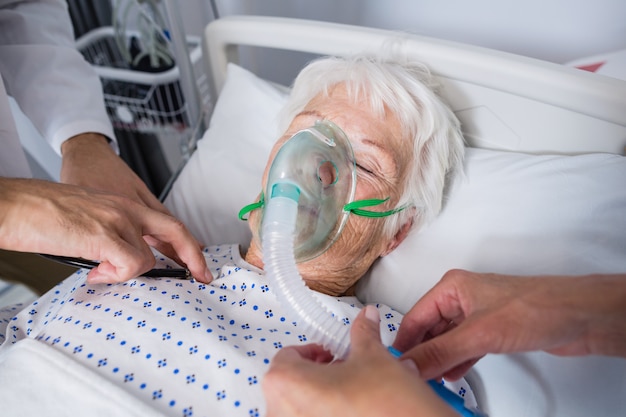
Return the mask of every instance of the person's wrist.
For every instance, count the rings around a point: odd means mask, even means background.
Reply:
[[[0,232],[3,231],[3,225],[7,217],[9,212],[12,207],[11,200],[11,191],[12,193],[11,185],[12,185],[11,181],[20,181],[15,179],[1,178],[0,176]],[[5,233],[0,233],[0,248],[6,248],[4,241]]]
[[[64,141],[61,147],[61,154],[65,157],[76,151],[80,152],[83,148],[94,149],[94,146],[110,148],[110,140],[105,136],[99,133],[93,132],[87,132],[76,135]]]
[[[594,275],[583,278],[588,291],[579,291],[585,295],[588,304],[587,311],[589,312],[586,325],[586,334],[589,353],[602,355],[626,357],[626,326],[622,323],[626,315],[626,275]]]
[[[47,181],[36,179],[10,178],[0,178],[0,248],[19,251],[31,251],[29,246],[26,242],[32,237],[27,233],[23,233],[24,229],[29,230],[28,225],[45,204],[46,196],[46,191],[56,186],[55,184]]]

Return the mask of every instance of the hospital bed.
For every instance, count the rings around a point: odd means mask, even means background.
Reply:
[[[246,248],[250,238],[247,225],[237,219],[238,209],[254,200],[260,189],[260,179],[270,147],[279,134],[275,121],[290,87],[254,74],[258,67],[254,57],[282,53],[310,57],[374,50],[390,37],[404,37],[409,51],[424,62],[441,81],[444,97],[460,120],[468,147],[464,175],[451,185],[442,213],[430,226],[412,233],[398,249],[375,264],[357,290],[363,301],[385,303],[404,313],[450,268],[516,274],[573,274],[626,272],[626,157],[626,81],[493,50],[391,31],[330,23],[270,17],[234,16],[211,22],[204,33],[203,55],[211,81],[214,108],[209,128],[164,203],[206,244],[237,242]],[[477,364],[470,381],[482,408],[492,417],[617,416],[626,414],[626,360],[600,357],[561,358],[539,352],[508,355],[489,355]]]

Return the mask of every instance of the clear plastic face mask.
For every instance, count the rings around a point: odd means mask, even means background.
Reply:
[[[320,121],[310,128],[299,131],[282,145],[275,157],[269,171],[265,193],[266,198],[270,198],[287,184],[295,186],[299,193],[297,197],[298,207],[294,248],[296,260],[300,262],[317,257],[329,248],[337,239],[346,223],[349,213],[342,208],[353,200],[356,187],[356,167],[352,147],[342,130],[330,121]]]
[[[260,201],[244,207],[238,215],[242,221],[249,211],[263,207],[263,218],[265,218],[265,199],[270,199],[278,195],[291,198],[298,203],[294,247],[295,258],[298,263],[315,258],[325,252],[339,237],[351,213],[361,216],[379,218],[395,214],[403,208],[381,212],[368,210],[363,208],[383,204],[389,199],[374,199],[353,201],[356,188],[356,164],[352,148],[344,132],[332,122],[326,120],[317,122],[312,127],[299,131],[286,141],[278,151],[269,170],[266,187]],[[260,221],[258,235],[262,239],[262,221]]]

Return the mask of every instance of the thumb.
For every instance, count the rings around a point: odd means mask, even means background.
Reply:
[[[378,346],[383,347],[381,342],[379,326],[380,324],[380,316],[377,308],[371,304],[361,310],[354,321],[351,330],[351,345],[350,349],[351,355],[357,355],[372,348],[374,346]]]
[[[415,362],[420,373],[424,379],[438,378],[452,370],[456,371],[454,376],[458,376],[459,370],[465,371],[482,356],[475,342],[476,338],[466,337],[463,328],[460,326],[423,343],[404,353],[402,359],[409,358]]]

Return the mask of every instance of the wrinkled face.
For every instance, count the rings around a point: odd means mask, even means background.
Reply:
[[[402,192],[401,185],[406,174],[412,153],[411,141],[402,138],[400,124],[393,115],[388,114],[383,117],[378,117],[370,110],[368,102],[364,101],[356,104],[348,97],[344,86],[340,84],[334,87],[327,96],[319,95],[310,101],[302,112],[294,118],[288,129],[273,147],[263,176],[263,188],[265,188],[269,168],[280,146],[298,131],[309,127],[319,120],[330,120],[340,127],[346,134],[354,151],[357,167],[357,180],[355,200],[389,197],[389,202],[371,209],[378,211],[388,210],[395,207]],[[384,237],[382,232],[384,219],[378,218],[367,218],[354,215],[350,215],[342,233],[336,242],[324,253],[318,257],[298,264],[298,269],[309,287],[318,291],[335,295],[345,294],[368,269],[375,260],[389,251],[390,239]],[[257,210],[250,213],[249,222],[254,237],[252,247],[259,242],[257,234],[262,212]]]

